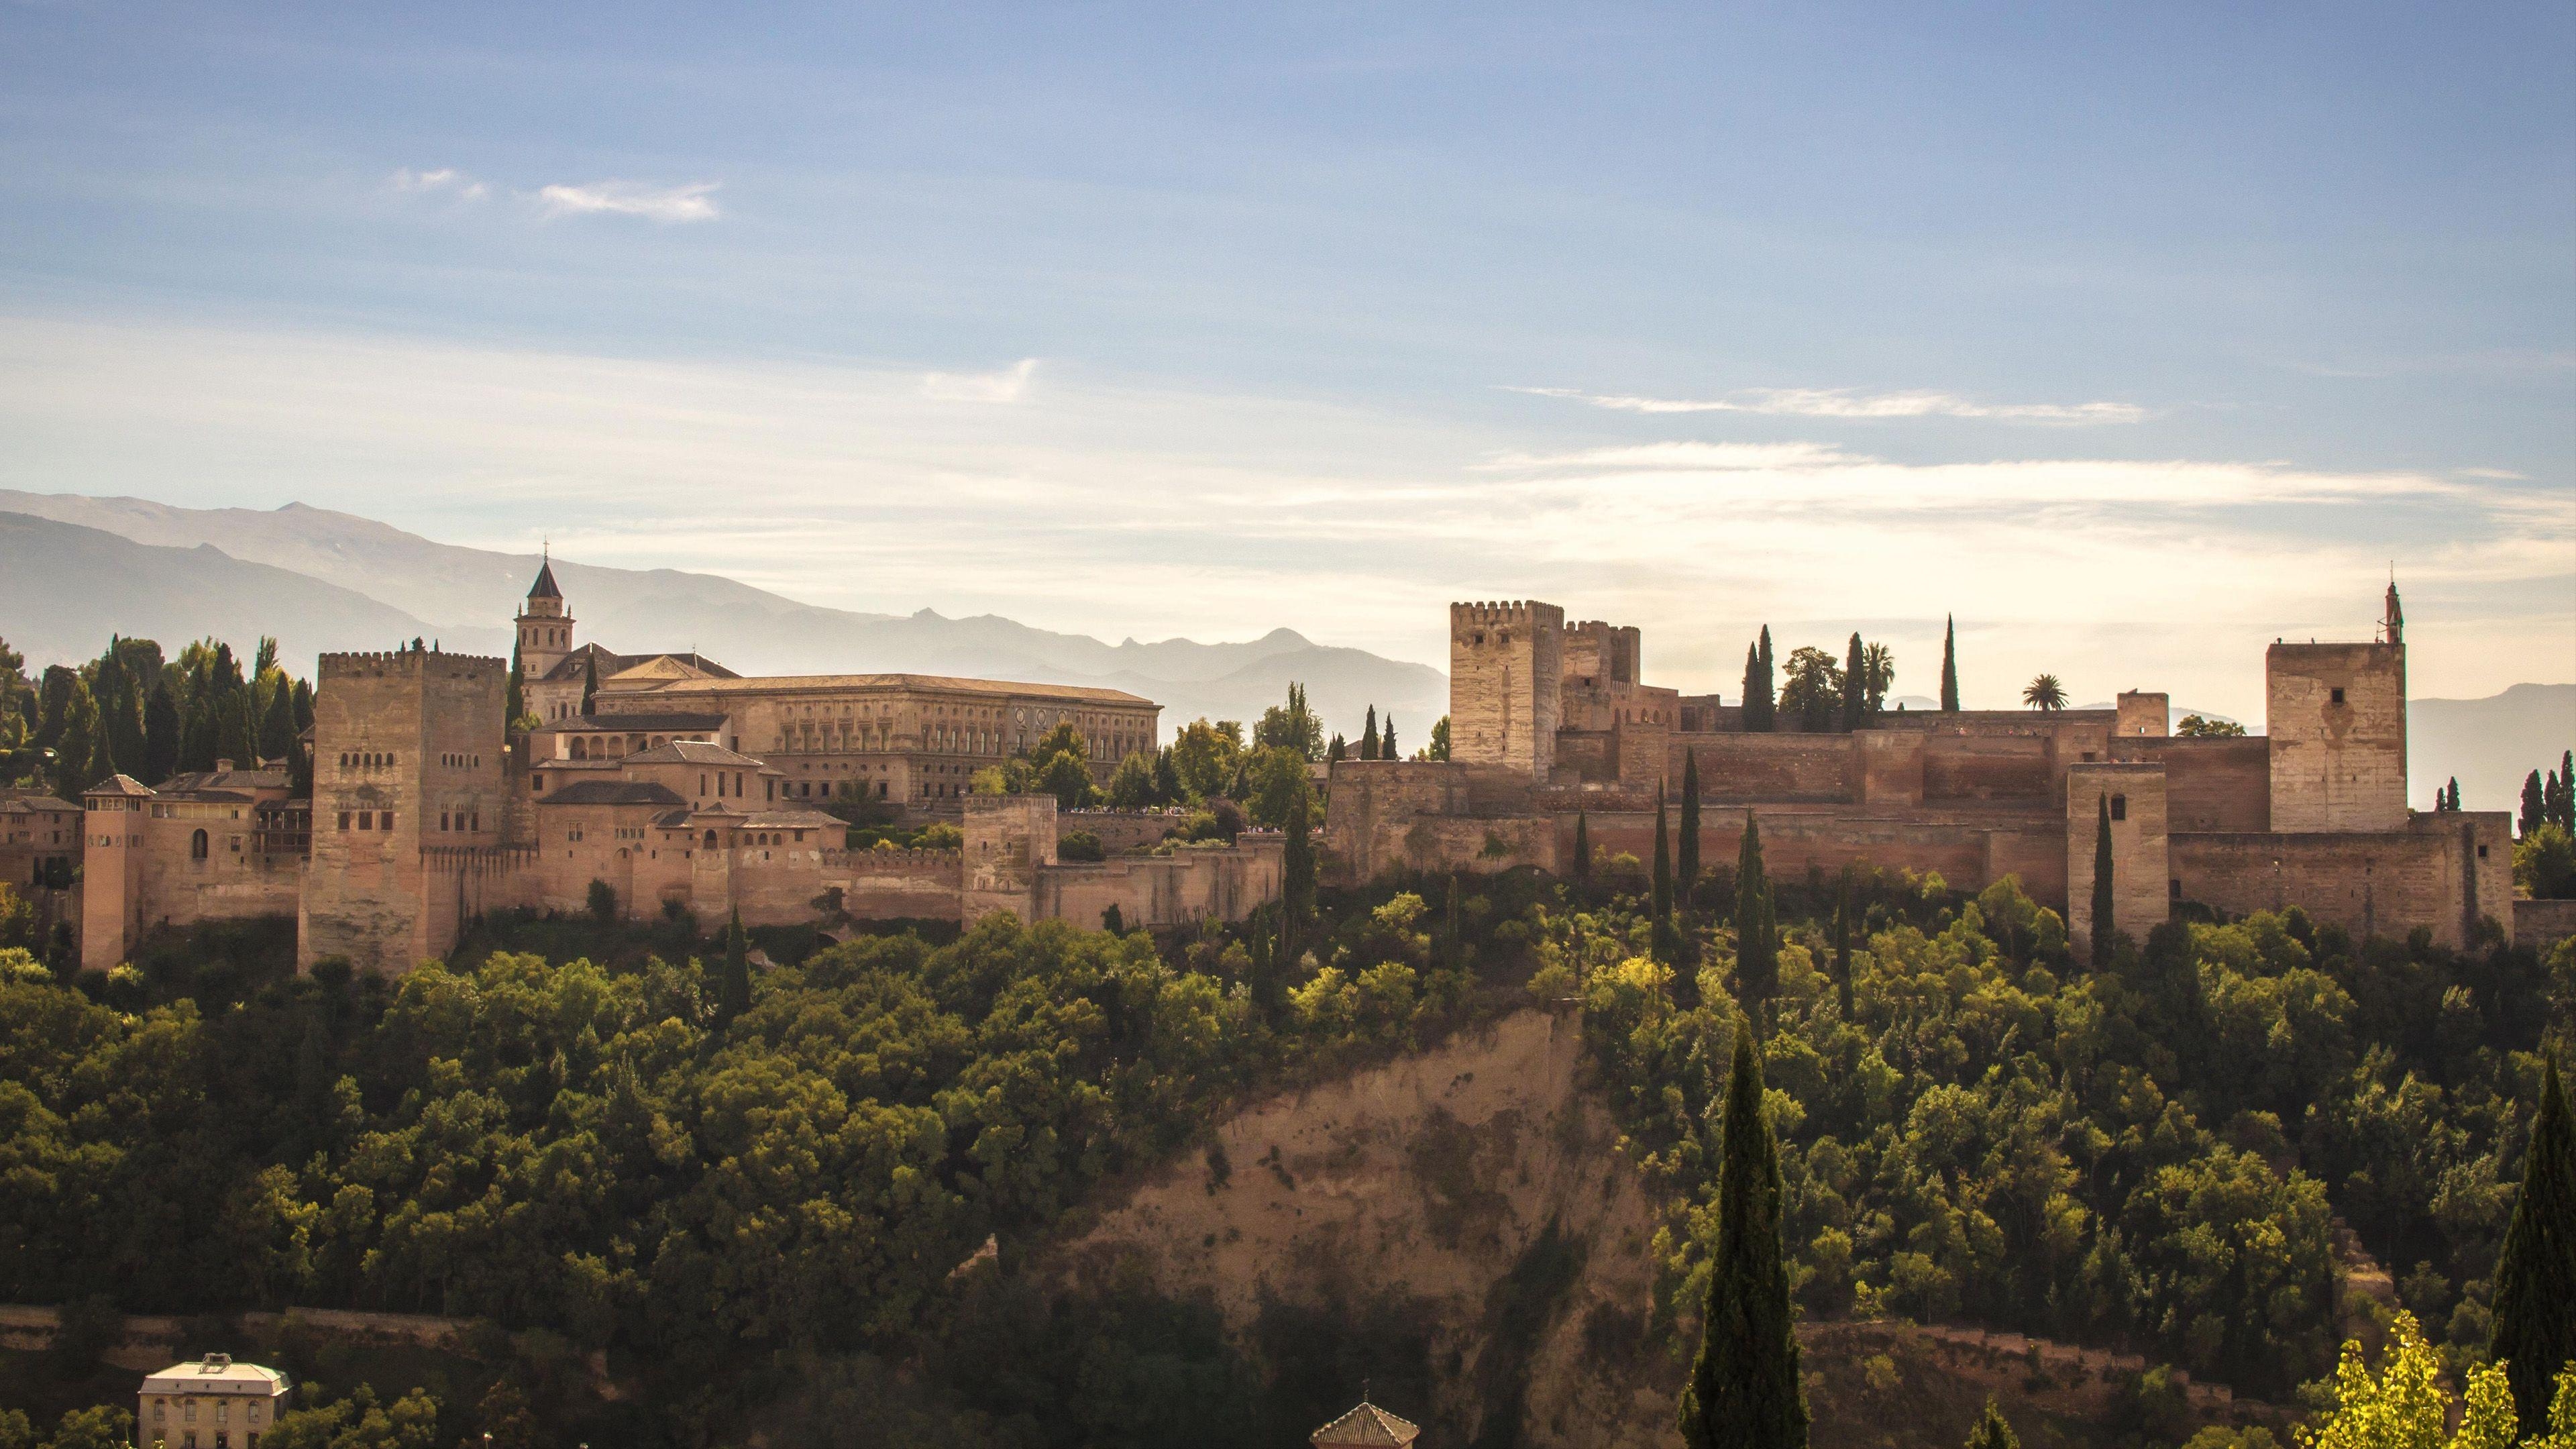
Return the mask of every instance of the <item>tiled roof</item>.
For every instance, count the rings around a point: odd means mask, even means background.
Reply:
[[[546,723],[532,733],[551,733],[711,731],[721,729],[728,717],[720,713],[636,712],[571,717]]]
[[[1371,1404],[1364,1402],[1310,1436],[1310,1442],[1318,1446],[1406,1446],[1413,1444],[1420,1431],[1416,1426]]]
[[[743,828],[771,830],[780,829],[811,829],[838,830],[846,828],[846,821],[817,810],[792,808],[783,810],[765,810],[752,813],[744,817]]]
[[[538,798],[538,805],[631,805],[684,806],[686,800],[666,786],[657,783],[616,780],[580,780]]]
[[[573,650],[542,677],[549,681],[581,679],[585,671],[585,661],[596,657],[603,683],[619,674],[665,659],[674,661],[696,675],[721,679],[737,678],[733,671],[697,653],[660,651],[629,655],[614,653],[597,644],[585,644]]]
[[[1056,700],[1118,705],[1153,706],[1153,700],[1115,689],[912,674],[854,674],[846,675],[774,676],[677,681],[653,692],[664,698],[701,693],[722,695],[768,692],[816,692],[855,689],[903,689],[1021,697],[1039,701]]]
[[[109,795],[135,797],[146,797],[155,793],[128,775],[119,773],[84,791],[84,795]]]
[[[712,743],[699,741],[674,740],[621,757],[620,764],[631,765],[672,764],[695,764],[754,770],[769,774],[784,774],[760,760]]]
[[[527,596],[531,599],[561,599],[562,595],[551,571],[550,557],[541,564],[541,570]]]
[[[174,775],[156,791],[164,795],[199,793],[210,791],[255,791],[265,789],[282,790],[290,787],[288,772],[282,770],[234,768]]]
[[[0,799],[0,814],[80,813],[80,807],[50,796],[37,793],[23,793]]]

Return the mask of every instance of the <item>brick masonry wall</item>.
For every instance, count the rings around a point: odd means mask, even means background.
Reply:
[[[2170,911],[2170,861],[2166,783],[2159,764],[2099,762],[2075,765],[2069,772],[2066,791],[2065,842],[2068,935],[2080,960],[2089,957],[2101,808],[2106,799],[2113,805],[2112,834],[2113,925],[2140,942]]]
[[[826,851],[823,871],[826,886],[839,885],[844,891],[844,911],[862,920],[919,919],[960,920],[964,873],[962,851],[952,850]]]
[[[1459,763],[1504,766],[1544,782],[1550,775],[1561,700],[1563,611],[1555,605],[1533,602],[1451,604],[1451,758]]]
[[[1703,799],[1726,801],[1776,801],[1784,803],[1840,803],[1855,798],[1857,749],[1854,735],[1740,734],[1678,734],[1671,736],[1666,769],[1675,789],[1682,778],[1686,753],[1696,753]]]
[[[2406,761],[2405,662],[2402,644],[2274,644],[2266,651],[2267,731],[2270,754],[2270,809],[2273,828],[2292,831],[2382,831],[2402,828],[2406,820]]]
[[[2576,900],[2546,900],[2518,899],[2513,902],[2515,942],[2545,953],[2557,942],[2576,935]]]
[[[1124,926],[1178,926],[1209,918],[1235,922],[1280,894],[1285,842],[1278,834],[1247,832],[1234,847],[1184,849],[1167,856],[1131,857],[1096,863],[1063,863],[1039,869],[1032,896],[1036,919],[1060,919],[1085,928],[1098,928],[1114,905]]]
[[[1906,820],[1824,808],[1705,806],[1702,819],[1702,859],[1709,865],[1731,868],[1740,851],[1745,818],[1749,812],[1759,819],[1767,870],[1774,880],[1803,881],[1812,870],[1830,878],[1848,864],[1938,874],[1952,887],[1976,891],[2007,874],[2021,875],[2025,890],[2043,905],[2063,910],[2064,831],[2053,818],[2022,822]],[[1586,823],[1597,861],[1622,850],[1651,863],[1654,820],[1652,810],[1590,813]],[[1570,862],[1574,816],[1562,814],[1554,819],[1557,857]]]
[[[1474,861],[1508,858],[1531,864],[1552,865],[1553,855],[1536,826],[1535,785],[1515,769],[1431,761],[1371,762],[1344,760],[1331,767],[1324,836],[1325,862],[1339,880],[1365,880],[1407,864],[1426,869],[1473,868]],[[1488,829],[1502,841],[1506,856],[1486,856]]]
[[[2237,738],[2120,738],[2113,744],[2113,758],[2161,764],[2166,770],[2168,822],[2173,831],[2216,832],[2259,832],[2271,829],[2269,798],[2270,760],[2268,742],[2260,735]]]
[[[2519,914],[2511,897],[2509,816],[2501,812],[2463,812],[2457,815],[2419,815],[2398,831],[2182,834],[2172,837],[2172,868],[2183,897],[2235,915],[2299,905],[2313,918],[2339,925],[2356,935],[2405,936],[2417,927],[2430,928],[2436,943],[2456,948],[2466,944],[2482,917],[2514,931],[2506,916]]]

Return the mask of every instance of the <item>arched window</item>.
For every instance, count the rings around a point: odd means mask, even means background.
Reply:
[[[704,837],[704,846],[711,849],[717,847],[718,841],[717,833],[713,830],[707,830]]]
[[[201,861],[207,859],[209,851],[209,842],[207,830],[197,829],[192,834],[190,848],[190,859]]]

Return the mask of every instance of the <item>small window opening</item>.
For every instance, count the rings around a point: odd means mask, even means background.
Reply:
[[[2124,795],[2115,794],[2111,797],[2110,806],[2110,818],[2115,821],[2124,821],[2126,817],[2126,800]]]
[[[2331,690],[2331,702],[2335,705],[2343,705],[2346,701],[2345,689],[2341,687],[2336,687]]]

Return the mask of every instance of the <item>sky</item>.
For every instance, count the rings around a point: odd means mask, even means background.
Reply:
[[[705,569],[840,608],[1006,616],[1109,638],[1247,638],[1274,628],[1442,665],[1447,601],[1529,597],[1644,629],[1648,680],[1733,697],[1752,632],[1833,649],[1855,630],[1895,649],[1898,693],[1934,693],[1943,619],[1956,616],[1967,702],[2001,707],[2044,670],[2084,704],[2132,687],[2259,722],[2264,643],[2368,636],[2391,568],[2406,594],[2413,693],[2454,698],[2576,678],[2576,7],[1331,5],[213,6],[0,0],[0,486],[222,506],[343,508],[458,544],[554,548],[589,563]]]

